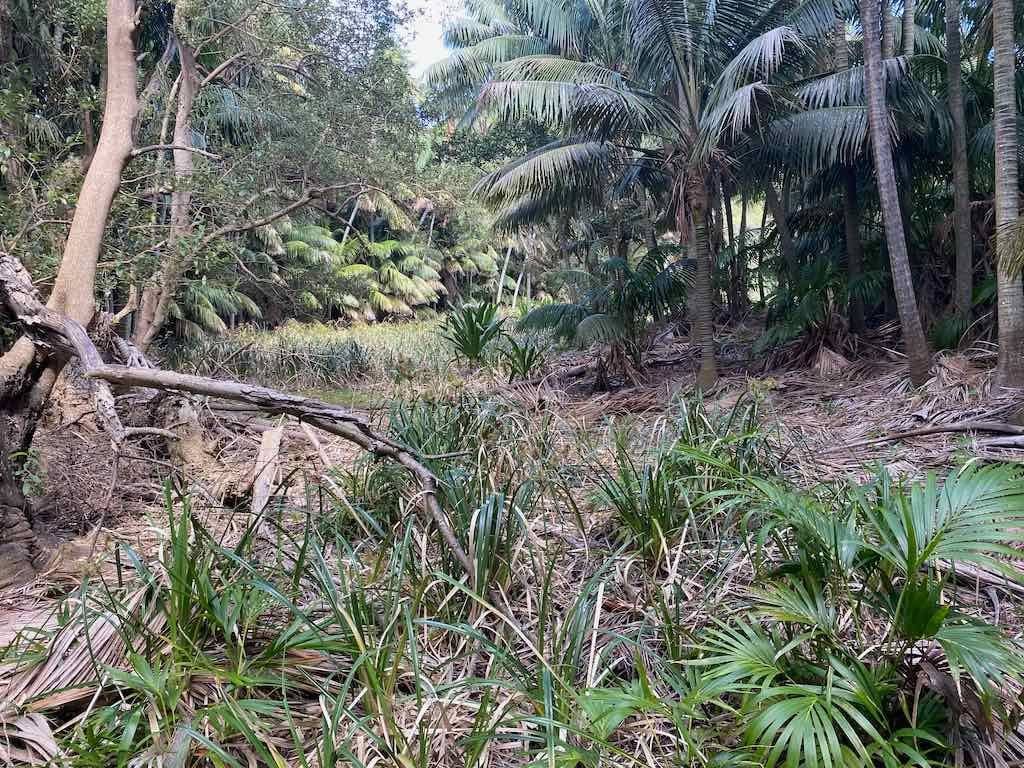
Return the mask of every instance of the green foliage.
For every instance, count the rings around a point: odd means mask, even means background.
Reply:
[[[619,435],[616,444],[616,472],[602,480],[597,491],[599,502],[615,512],[618,523],[629,531],[641,551],[652,557],[668,556],[670,542],[690,517],[690,509],[681,479],[669,456],[663,453],[647,458],[639,465],[630,457],[624,437]]]
[[[981,563],[1019,580],[1019,572],[994,555],[1021,556],[1007,543],[1019,541],[1024,483],[1016,469],[968,465],[939,484],[934,475],[908,488],[897,484],[883,471],[869,486],[837,489],[825,505],[819,498],[749,475],[750,492],[739,491],[751,509],[748,524],[761,526],[755,540],[778,542],[781,559],[760,565],[768,583],[751,594],[755,611],[773,621],[770,634],[749,620],[723,624],[698,645],[695,663],[711,684],[740,698],[739,720],[748,750],[765,764],[842,764],[849,759],[893,765],[935,765],[957,742],[978,756],[988,748],[988,718],[974,702],[995,702],[994,691],[1024,673],[1017,648],[995,628],[967,617],[948,601],[949,575],[960,564]],[[863,634],[875,619],[889,627],[884,643],[865,648]],[[945,708],[947,716],[931,717],[929,710]],[[854,622],[853,632],[843,626],[846,615]],[[974,712],[958,720],[953,713]],[[915,691],[913,680],[924,681]]]
[[[517,378],[525,380],[531,378],[545,363],[544,354],[539,346],[532,340],[528,338],[521,342],[508,335],[504,348],[500,352],[509,369],[509,383],[513,382]]]
[[[582,346],[600,344],[623,348],[637,367],[642,364],[645,334],[650,322],[662,319],[679,306],[691,281],[691,266],[683,261],[669,262],[660,248],[645,253],[634,263],[622,258],[610,259],[602,264],[596,276],[573,274],[568,278],[582,281],[581,291],[577,300],[571,303],[545,303],[529,311],[518,324],[521,329],[550,329],[557,338]]]
[[[504,319],[498,317],[498,308],[493,304],[487,303],[465,305],[449,314],[442,333],[443,337],[452,345],[456,357],[475,364],[483,363],[489,347],[501,337]]]

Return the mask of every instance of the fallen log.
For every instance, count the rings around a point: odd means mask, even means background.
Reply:
[[[378,457],[394,461],[410,472],[420,488],[419,500],[450,551],[473,585],[475,570],[450,525],[437,497],[438,479],[409,449],[376,433],[367,423],[339,406],[263,387],[200,377],[156,368],[137,368],[106,364],[83,326],[69,317],[48,308],[40,302],[26,270],[16,258],[0,252],[0,298],[36,344],[49,348],[61,354],[77,357],[87,378],[102,383],[216,397],[247,404],[273,415],[287,415],[351,442]],[[108,387],[100,386],[105,408],[112,412],[120,431],[117,437],[123,438],[123,428],[113,409],[113,399]],[[496,607],[505,609],[505,600],[497,600]]]

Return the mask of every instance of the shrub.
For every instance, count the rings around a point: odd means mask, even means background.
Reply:
[[[529,378],[544,365],[544,354],[533,341],[528,339],[520,343],[510,336],[507,340],[506,346],[501,353],[509,369],[509,383],[513,382],[516,378],[525,379]]]
[[[498,317],[496,305],[488,303],[473,305],[466,305],[450,314],[444,326],[443,335],[451,344],[458,359],[460,357],[471,363],[482,363],[489,345],[500,337],[504,320]]]

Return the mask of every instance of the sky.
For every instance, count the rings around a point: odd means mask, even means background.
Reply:
[[[418,15],[409,32],[407,46],[409,52],[413,75],[418,78],[430,64],[444,57],[446,52],[442,39],[442,20],[446,14],[451,12],[453,3],[448,0],[409,0],[408,5]]]

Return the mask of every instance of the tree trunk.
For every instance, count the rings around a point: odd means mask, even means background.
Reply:
[[[732,196],[727,192],[724,184],[721,184],[721,195],[727,243],[729,249],[727,269],[728,274],[727,287],[728,310],[730,316],[736,316],[739,311],[739,277],[736,256],[736,249],[734,223],[732,208]]]
[[[92,163],[82,185],[61,262],[47,306],[86,326],[94,314],[94,292],[96,267],[111,206],[120,185],[122,171],[132,152],[132,126],[136,111],[136,62],[133,41],[135,7],[134,0],[107,0],[107,82],[103,124]],[[31,528],[32,511],[22,491],[19,472],[23,467],[40,414],[63,364],[62,358],[46,358],[28,339],[22,338],[0,360],[0,526],[0,583],[10,583],[27,578],[38,552]]]
[[[834,24],[834,70],[838,72],[844,71],[850,67],[850,59],[849,46],[846,35],[846,20],[840,10],[841,6],[839,2],[835,2],[833,6]]]
[[[863,248],[860,236],[860,209],[857,191],[857,179],[853,168],[843,168],[844,186],[843,201],[848,277],[848,282],[852,289],[849,298],[849,321],[851,332],[861,335],[865,330],[865,316],[863,300],[860,294],[861,288],[858,284],[863,275]]]
[[[767,206],[775,222],[780,241],[780,248],[784,261],[787,273],[787,281],[791,286],[795,281],[799,271],[794,241],[789,227],[785,208],[773,184],[769,182],[765,188],[765,198]]]
[[[495,304],[500,305],[510,259],[514,247],[510,244],[507,249],[502,268],[499,275],[498,284],[496,294]]]
[[[693,254],[696,264],[696,271],[692,306],[691,333],[692,342],[700,349],[700,366],[697,378],[697,387],[708,388],[714,385],[718,377],[715,356],[713,332],[712,277],[712,260],[708,229],[709,197],[706,181],[699,181],[694,187],[691,203],[691,213],[694,231]],[[678,224],[681,237],[685,228],[685,217],[681,201],[678,216]]]
[[[740,311],[745,315],[749,308],[749,299],[748,284],[749,280],[746,248],[748,223],[747,225],[748,207],[747,194],[745,190],[741,194],[741,208],[736,255],[740,286]]]
[[[856,176],[853,167],[844,167],[842,172],[844,185],[843,190],[844,231],[846,247],[848,284],[854,288],[850,295],[848,311],[850,328],[853,333],[860,334],[864,332],[865,326],[863,301],[859,294],[857,285],[863,273],[863,249],[860,237],[860,213],[858,200]],[[840,3],[836,2],[833,7],[835,23],[834,37],[835,53],[835,71],[840,72],[849,69],[849,46],[846,36],[846,22],[842,15]]]
[[[860,0],[864,36],[865,72],[869,126],[893,283],[912,380],[915,385],[921,385],[927,380],[930,368],[930,353],[920,319],[909,261],[896,181],[889,131],[888,111],[886,106],[879,38],[877,0]]]
[[[915,20],[916,4],[915,0],[904,0],[904,10],[902,20],[902,51],[903,55],[908,57],[914,55],[915,41]]]
[[[887,59],[893,58],[895,54],[895,35],[896,19],[892,12],[890,4],[887,0],[882,0],[881,6],[882,20],[882,49],[881,54],[882,58]]]
[[[958,315],[969,323],[972,306],[973,284],[973,251],[970,204],[970,182],[967,150],[966,125],[962,85],[961,41],[960,22],[960,0],[945,0],[945,11],[948,95],[952,126],[952,155],[955,245],[955,280],[954,303]]]
[[[183,242],[191,232],[191,179],[194,169],[193,153],[185,149],[174,149],[173,153],[174,169],[174,187],[171,197],[170,226],[167,247],[168,254],[165,264],[143,291],[140,316],[135,335],[135,342],[143,351],[147,351],[164,326],[175,294],[191,260],[183,250],[187,247]],[[192,146],[191,113],[199,87],[199,82],[193,48],[179,40],[178,48],[181,73],[178,91],[173,143],[177,147],[188,147]]]
[[[1006,241],[1013,239],[1008,230],[1016,222],[1019,212],[1017,113],[1015,86],[1014,0],[992,0],[994,65],[995,141],[995,218],[998,262],[997,269],[999,346],[997,383],[1005,387],[1024,387],[1024,289],[1020,272],[1006,270],[1005,263]]]

